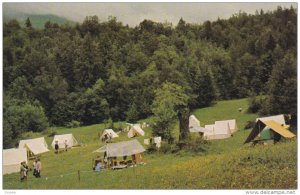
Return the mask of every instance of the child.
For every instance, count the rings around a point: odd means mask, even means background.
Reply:
[[[101,169],[101,165],[100,161],[99,161],[96,166],[95,169],[95,171],[99,172]]]
[[[24,162],[21,162],[20,171],[20,178],[21,182],[25,180],[27,177],[27,170],[24,166]]]
[[[66,139],[64,143],[65,145],[65,151],[67,151],[68,146],[67,141]]]
[[[58,154],[59,147],[58,142],[59,141],[55,141],[55,153]]]
[[[36,178],[37,176],[37,168],[36,170],[37,159],[34,159],[33,164],[33,174]]]
[[[36,177],[39,178],[41,177],[40,173],[41,174],[42,165],[39,158],[38,160],[37,158],[36,167]]]

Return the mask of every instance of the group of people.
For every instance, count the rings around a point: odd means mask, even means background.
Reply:
[[[55,153],[58,154],[59,152],[59,146],[58,141],[55,141],[55,147],[54,145],[55,151]],[[65,150],[66,152],[68,148],[68,144],[67,140],[64,141]]]
[[[33,163],[33,174],[36,178],[40,178],[41,176],[41,172],[42,166],[41,162],[39,158],[36,158]],[[20,172],[20,180],[22,181],[26,180],[28,175],[28,171],[30,171],[30,169],[28,165],[27,165],[25,161],[23,161],[22,163],[21,161]]]

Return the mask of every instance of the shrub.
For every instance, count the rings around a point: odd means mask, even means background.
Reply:
[[[70,121],[72,122],[67,123],[66,127],[69,128],[75,128],[80,126],[80,122],[75,120]]]
[[[258,98],[258,100],[256,96],[252,96],[254,97],[250,97],[248,101],[249,101],[249,106],[247,111],[250,113],[257,113],[262,107],[264,99],[261,97]]]
[[[186,150],[191,151],[197,153],[202,153],[208,150],[209,142],[205,140],[201,137],[197,136],[198,137],[191,137],[183,143],[177,143],[177,144],[182,150]]]
[[[20,105],[11,103],[6,105],[4,111],[3,115],[4,115],[3,119],[4,119],[6,126],[6,128],[4,132],[5,133],[4,137],[11,136],[12,139],[17,139],[22,133],[30,131],[37,132],[41,132],[45,130],[49,125],[47,118],[44,112],[44,109],[40,106],[30,105],[32,104],[27,103],[23,105],[22,104]],[[8,128],[10,128],[12,132],[9,132]]]
[[[164,142],[161,144],[161,146],[159,150],[160,152],[165,154],[166,153],[170,152],[171,150],[171,145]]]
[[[254,122],[256,121],[247,121],[246,125],[245,125],[244,129],[249,129],[254,127],[256,123]]]
[[[43,134],[48,136],[49,137],[54,137],[57,133],[58,132],[54,131],[54,128],[47,128],[43,133]]]
[[[159,147],[159,152],[164,153],[162,154],[171,153],[176,153],[180,151],[180,147],[176,144],[171,144],[163,142],[162,143],[160,149]]]
[[[147,153],[150,153],[148,154],[153,153],[157,151],[157,149],[155,144],[151,144],[147,149]]]

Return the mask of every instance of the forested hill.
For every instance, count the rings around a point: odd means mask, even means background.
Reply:
[[[57,23],[59,25],[66,25],[75,26],[76,24],[76,22],[72,21],[62,17],[50,14],[45,14],[47,15],[41,14],[35,14],[15,13],[10,13],[4,12],[3,14],[3,18],[4,22],[8,22],[13,19],[16,19],[19,23],[21,27],[25,27],[26,24],[25,23],[27,18],[29,18],[31,22],[33,28],[39,29],[43,29],[46,22],[49,21],[53,23]]]
[[[266,114],[289,113],[294,117],[297,113],[297,14],[294,8],[285,9],[278,7],[276,11],[270,12],[259,11],[254,15],[249,15],[245,13],[239,13],[226,20],[208,21],[202,24],[190,24],[181,19],[175,27],[168,23],[157,23],[146,19],[137,26],[133,28],[124,25],[113,17],[104,22],[99,20],[96,16],[87,17],[84,22],[75,26],[61,26],[55,23],[47,22],[44,29],[36,29],[32,27],[31,21],[27,20],[23,29],[15,19],[4,23],[3,67],[4,83],[4,147],[7,147],[25,131],[43,131],[48,125],[63,126],[78,120],[82,125],[99,123],[110,118],[114,121],[122,120],[135,121],[140,118],[148,117],[152,113],[151,107],[156,89],[160,87],[166,81],[181,86],[192,99],[189,108],[204,107],[209,105],[218,99],[229,99],[245,97],[262,94],[265,99],[259,112]]]

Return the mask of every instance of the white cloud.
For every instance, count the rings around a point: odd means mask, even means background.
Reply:
[[[175,26],[181,17],[186,21],[192,23],[201,23],[207,20],[216,20],[218,17],[227,19],[232,15],[241,11],[252,14],[257,10],[263,9],[265,11],[275,10],[278,5],[289,8],[292,4],[296,8],[298,3],[228,3],[150,3],[135,3],[130,3],[3,3],[3,10],[9,9],[32,14],[52,14],[64,17],[76,21],[82,22],[86,16],[97,15],[101,21],[107,20],[108,16],[116,16],[118,20],[131,26],[138,25],[142,20],[147,19],[153,20],[157,22],[163,22],[165,21],[172,22]]]

